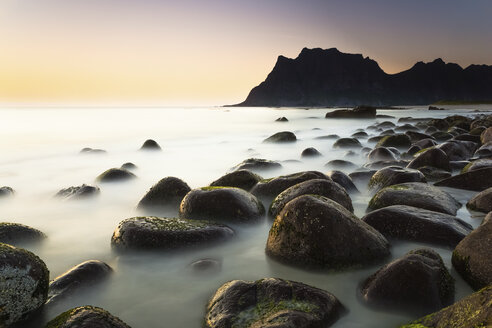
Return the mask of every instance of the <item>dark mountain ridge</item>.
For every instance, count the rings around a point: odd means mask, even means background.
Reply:
[[[273,69],[262,83],[251,90],[246,100],[236,106],[348,106],[367,105],[380,106],[403,105],[427,105],[440,100],[457,101],[492,101],[492,66],[484,65],[471,65],[464,69],[457,64],[445,62],[440,58],[428,63],[418,62],[411,69],[395,74],[387,74],[379,66],[377,62],[360,54],[349,54],[343,53],[334,48],[324,50],[319,48],[312,49],[304,48],[296,59],[279,56]]]

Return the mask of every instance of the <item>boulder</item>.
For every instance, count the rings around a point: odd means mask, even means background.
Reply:
[[[331,135],[326,135],[315,137],[314,139],[324,140],[339,139],[340,137],[338,135],[334,134],[329,134]]]
[[[468,141],[474,142],[478,144],[480,143],[480,137],[475,135],[472,135],[467,133],[463,133],[456,136],[451,140],[455,140]]]
[[[154,140],[150,139],[149,139],[145,141],[141,147],[140,150],[145,150],[160,151],[161,149],[160,145]]]
[[[450,171],[450,161],[448,156],[445,152],[438,148],[431,148],[418,153],[417,156],[408,164],[407,168],[417,169],[426,166],[430,166],[438,168],[443,170]]]
[[[55,197],[63,198],[64,199],[69,200],[84,199],[96,196],[100,193],[100,188],[96,186],[92,186],[84,184],[80,186],[73,186],[68,188],[62,189],[55,194]]]
[[[394,161],[380,161],[372,162],[364,164],[364,168],[370,169],[374,169],[378,170],[389,166],[406,167],[410,161],[408,160],[398,160]]]
[[[361,148],[362,146],[360,142],[355,138],[340,138],[333,144],[333,148]]]
[[[277,216],[270,230],[266,247],[266,254],[284,263],[305,268],[319,268],[337,270],[353,266],[366,265],[382,260],[389,255],[389,245],[384,236],[355,216],[340,204],[325,197],[312,195],[303,195],[288,202]]]
[[[37,243],[45,239],[46,235],[42,232],[34,228],[24,225],[16,223],[0,222],[0,243],[4,243],[16,246],[23,244]]]
[[[360,138],[364,139],[368,137],[368,134],[367,133],[363,131],[358,131],[360,132],[356,132],[351,135],[351,137],[356,138]]]
[[[0,188],[0,198],[11,196],[14,194],[14,190],[11,187],[5,186],[1,187]]]
[[[136,175],[127,170],[118,168],[111,168],[100,174],[95,180],[102,183],[107,182],[114,182],[125,181],[130,180],[136,178]]]
[[[431,134],[431,137],[438,141],[444,141],[449,140],[453,138],[453,135],[450,133],[442,131],[438,131]]]
[[[133,170],[137,169],[137,167],[134,163],[130,162],[125,162],[127,163],[122,164],[121,169],[129,170]]]
[[[281,164],[275,161],[272,161],[264,159],[251,158],[245,160],[231,169],[231,171],[245,170],[249,170],[255,172],[260,172],[272,170],[281,168],[282,166]]]
[[[487,142],[489,143],[484,144],[474,153],[474,157],[481,158],[492,158],[492,141]]]
[[[322,155],[316,148],[312,147],[302,150],[301,157],[318,157]]]
[[[407,205],[415,207],[448,214],[452,215],[456,215],[457,211],[462,205],[452,197],[452,196],[436,187],[424,183],[416,182],[411,182],[394,185],[384,188],[375,194],[369,203],[368,207],[370,210],[374,210],[393,205]]]
[[[492,187],[492,168],[483,168],[459,174],[446,179],[441,180],[435,183],[436,186],[448,187],[452,188],[468,190],[477,191],[482,191],[488,188]]]
[[[370,143],[377,143],[385,137],[384,135],[378,135],[380,136],[376,136],[368,138],[367,142]]]
[[[335,296],[323,290],[297,282],[275,278],[266,278],[255,281],[232,280],[226,283],[219,288],[208,302],[203,326],[209,328],[224,328],[229,327],[242,328],[257,327],[267,328],[294,327],[299,328],[328,327],[338,319],[344,312],[344,307]]]
[[[84,148],[79,152],[82,154],[101,154],[106,154],[107,152],[106,150],[100,149],[95,149],[88,147]]]
[[[347,109],[341,109],[326,113],[325,118],[354,118],[359,119],[376,118],[376,108],[374,107],[362,106],[358,106],[351,110]]]
[[[376,148],[370,151],[368,155],[368,158],[370,162],[383,161],[393,161],[397,160],[397,158],[393,152],[387,148],[385,147],[376,147]]]
[[[430,166],[425,166],[418,168],[418,170],[423,173],[427,181],[437,181],[451,177],[451,172],[447,171]]]
[[[392,135],[389,135],[384,137],[377,143],[377,147],[394,147],[398,148],[407,149],[409,148],[411,144],[411,140],[410,139],[407,135],[403,134],[396,134]]]
[[[6,244],[0,243],[0,327],[9,327],[14,324],[27,319],[43,306],[47,298],[49,279],[49,272],[44,262],[34,254],[26,250]]]
[[[153,212],[158,212],[165,209],[178,210],[181,202],[184,197],[191,189],[187,183],[176,177],[167,177],[162,179],[150,188],[150,189],[139,202],[137,206],[138,209]]]
[[[358,189],[357,188],[350,177],[344,173],[340,171],[334,170],[327,172],[327,176],[331,178],[331,180],[332,180],[340,185],[349,193],[359,193]]]
[[[118,328],[131,328],[128,325],[102,308],[87,305],[71,309],[61,314],[46,324],[45,328]]]
[[[460,219],[454,216],[442,213],[404,205],[392,205],[371,212],[365,215],[362,220],[380,232],[387,238],[420,242],[454,248],[463,238],[472,231],[472,227],[467,223]]]
[[[423,248],[411,251],[403,256],[389,263],[370,276],[362,283],[361,290],[362,296],[364,301],[371,305],[387,309],[403,310],[415,312],[421,315],[431,312],[439,310],[446,306],[450,305],[454,299],[454,281],[445,266],[442,259],[438,253],[430,249]]]
[[[488,127],[487,129],[483,131],[480,135],[480,140],[482,144],[485,144],[492,141],[492,127]]]
[[[435,147],[445,152],[448,156],[450,161],[468,160],[473,154],[477,148],[477,144],[473,142],[468,141],[450,140],[439,145]]]
[[[470,162],[464,166],[461,173],[463,173],[476,170],[478,169],[487,168],[492,168],[492,159],[479,159],[472,162]]]
[[[327,162],[324,166],[330,168],[332,168],[337,169],[335,168],[342,169],[347,169],[356,168],[357,166],[351,162],[349,161],[337,159]]]
[[[279,132],[274,134],[263,141],[265,143],[280,143],[293,142],[297,141],[295,134],[289,131],[282,131],[284,132]]]
[[[285,117],[280,117],[275,120],[277,122],[288,122],[288,119]]]
[[[211,186],[236,187],[248,191],[250,191],[257,183],[263,179],[262,177],[248,170],[238,170],[227,174],[212,182],[210,185]]]
[[[427,134],[415,131],[408,131],[404,133],[408,136],[409,136],[412,142],[416,142],[422,140],[428,139],[432,139],[432,136],[431,136]]]
[[[182,200],[179,211],[179,217],[184,218],[198,220],[210,220],[229,223],[248,223],[257,222],[264,218],[265,211],[263,205],[254,195],[242,189],[231,187],[206,187],[190,191]]]
[[[234,231],[230,228],[224,225],[202,220],[195,220],[176,218],[140,217],[134,217],[122,221],[114,231],[111,240],[112,248],[118,251],[139,250],[174,250],[195,247],[202,247],[205,245],[214,244],[229,239],[234,235]]]
[[[369,188],[377,190],[393,185],[398,184],[409,182],[426,182],[426,178],[420,171],[411,169],[394,166],[390,166],[379,170],[372,176],[369,182]]]
[[[492,187],[491,187],[477,194],[472,198],[468,201],[467,206],[469,209],[486,213],[492,211]]]
[[[423,149],[432,147],[433,146],[437,145],[437,142],[434,140],[430,138],[426,138],[428,139],[423,139],[413,143],[414,145],[418,146]]]
[[[348,174],[348,175],[354,182],[362,184],[367,185],[367,184],[372,176],[378,171],[376,170],[361,170],[359,171],[355,171]]]
[[[395,129],[395,131],[400,132],[412,131],[416,131],[420,130],[416,127],[408,123],[401,126],[397,126]]]

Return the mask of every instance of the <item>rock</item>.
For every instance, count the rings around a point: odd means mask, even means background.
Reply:
[[[354,157],[355,157],[359,155],[358,153],[352,150],[349,150],[345,152],[343,156],[345,157],[343,158]]]
[[[476,290],[488,286],[492,284],[492,257],[489,255],[492,248],[492,213],[489,212],[479,227],[474,230],[457,245],[452,255],[452,263],[458,273]]]
[[[472,122],[470,125],[470,129],[476,128],[482,126],[486,128],[491,127],[492,125],[492,115],[485,115],[487,116],[483,116],[479,117],[472,121]]]
[[[102,149],[95,149],[87,147],[81,150],[80,153],[85,154],[104,154],[108,152]]]
[[[45,239],[46,235],[42,232],[34,228],[24,225],[16,223],[0,222],[0,243],[4,243],[16,246],[20,244],[24,244],[35,243],[39,242]]]
[[[317,157],[323,155],[315,148],[311,147],[303,150],[301,154],[301,157]]]
[[[430,166],[425,166],[418,168],[418,170],[423,173],[427,181],[436,181],[444,179],[451,177],[451,173],[447,171],[443,170]]]
[[[480,147],[474,154],[474,157],[483,158],[488,158],[486,157],[492,158],[492,142],[488,142]]]
[[[195,261],[189,264],[189,269],[196,273],[216,273],[220,272],[222,265],[221,261],[215,259],[211,259],[207,258],[208,259],[203,259]]]
[[[364,139],[368,137],[368,134],[366,132],[362,131],[354,133],[351,136],[351,137],[356,138],[362,138]]]
[[[487,129],[483,131],[480,135],[480,140],[482,144],[485,144],[492,141],[492,127],[488,127]]]
[[[433,186],[418,182],[411,182],[409,183],[404,183],[387,187],[376,193],[370,201],[368,208],[374,210],[393,205],[407,205],[448,214],[452,215],[456,215],[457,211],[462,205],[447,193]]]
[[[397,160],[396,156],[395,155],[392,151],[385,147],[376,147],[375,149],[371,150],[368,156],[369,161],[373,162],[380,161],[392,161]]]
[[[466,141],[450,140],[435,147],[444,151],[448,156],[450,161],[468,160],[473,154],[476,148],[477,144],[472,142]]]
[[[135,217],[121,221],[111,237],[111,244],[113,248],[118,251],[139,250],[173,250],[197,247],[201,247],[227,240],[234,235],[234,231],[230,228],[224,225],[218,224],[208,221],[177,218],[139,217]]]
[[[34,254],[26,250],[6,244],[0,243],[0,302],[1,306],[0,317],[0,327],[9,327],[13,324],[22,321],[26,319],[43,306],[47,298],[49,279],[49,272],[44,262]]]
[[[428,315],[415,321],[408,325],[402,326],[400,328],[442,328],[446,327],[453,328],[484,327],[489,327],[492,321],[492,308],[490,305],[492,301],[492,286],[489,286],[464,298],[450,306],[443,309],[438,312]]]
[[[265,211],[261,202],[252,194],[241,189],[232,187],[205,187],[190,191],[183,199],[180,206],[179,214],[180,218],[184,218],[198,220],[210,220],[231,223],[248,223],[260,221],[264,217]]]
[[[415,169],[426,166],[430,166],[438,168],[446,171],[450,171],[450,161],[448,156],[445,152],[438,148],[431,148],[421,152],[409,163],[407,167]]]
[[[471,162],[469,161],[450,161],[450,167],[453,172],[456,171],[460,171]]]
[[[72,295],[82,289],[87,289],[98,283],[102,282],[110,276],[113,271],[111,267],[102,261],[94,260],[90,260],[79,264],[56,278],[50,283],[49,287],[47,304],[53,304]]]
[[[365,215],[362,220],[380,232],[387,238],[420,242],[454,248],[466,235],[472,231],[472,227],[469,224],[454,216],[411,206],[401,205],[392,205],[371,212]]]
[[[332,112],[328,112],[325,116],[325,118],[355,118],[359,119],[376,118],[376,108],[374,107],[362,106],[358,106],[351,110],[346,109],[336,110]]]
[[[282,131],[284,132],[279,132],[269,137],[262,142],[266,143],[280,143],[293,142],[297,141],[295,134],[289,131]]]
[[[394,166],[390,166],[379,170],[372,176],[369,182],[369,187],[372,189],[379,190],[385,187],[402,183],[409,182],[426,182],[426,178],[420,171],[411,169]]]
[[[124,169],[115,168],[111,168],[100,174],[96,179],[96,181],[103,183],[104,182],[114,182],[125,181],[130,180],[136,178],[136,175]]]
[[[337,159],[336,159],[328,162],[324,165],[325,167],[332,168],[348,169],[357,167],[356,165],[349,161]]]
[[[357,139],[353,138],[340,138],[333,144],[333,148],[361,148],[362,146],[360,142]]]
[[[226,283],[219,288],[208,302],[203,326],[209,328],[223,328],[230,327],[241,328],[256,327],[269,328],[292,327],[300,328],[321,327],[328,327],[338,319],[344,313],[344,307],[335,296],[323,290],[297,282],[275,278],[265,278],[255,281],[232,280]]]
[[[335,182],[342,186],[348,193],[359,193],[358,189],[357,188],[350,177],[341,171],[334,170],[328,172],[327,175],[329,177]]]
[[[5,186],[1,187],[0,188],[0,198],[12,196],[14,194],[14,190],[11,187]]]
[[[149,139],[145,141],[141,147],[140,150],[147,150],[160,151],[161,149],[160,145],[154,140],[150,139]]]
[[[363,184],[367,185],[367,184],[372,176],[378,171],[376,170],[366,170],[362,171],[355,171],[353,172],[348,174],[348,175],[354,182]]]
[[[388,129],[383,131],[382,131],[380,135],[380,136],[384,136],[393,135],[395,134],[395,131],[392,129]]]
[[[246,160],[245,160],[231,169],[231,171],[245,170],[249,170],[255,172],[260,172],[272,170],[281,168],[282,166],[281,164],[275,161],[272,161],[264,159],[251,158]]]
[[[154,211],[158,212],[165,209],[175,210],[179,209],[180,204],[185,195],[191,190],[187,183],[176,177],[167,177],[162,179],[150,188],[150,189],[139,202],[137,206],[138,209],[154,212]]]
[[[395,130],[396,131],[401,132],[412,131],[416,131],[420,130],[416,127],[408,123],[401,126],[396,127]]]
[[[350,212],[354,212],[351,199],[345,189],[335,182],[330,179],[329,180],[323,179],[313,179],[295,185],[285,190],[276,197],[269,209],[269,215],[274,218],[278,215],[288,202],[302,195],[316,195],[325,197],[334,201],[341,205]]]
[[[383,137],[377,144],[377,147],[392,147],[408,149],[409,148],[411,144],[411,140],[410,139],[407,135],[403,134],[394,134],[396,135],[391,135]]]
[[[134,163],[128,162],[123,164],[122,163],[121,169],[129,170],[133,170],[137,169],[137,167]]]
[[[71,309],[61,314],[46,324],[45,328],[131,328],[128,325],[102,308],[87,305]]]
[[[437,143],[435,140],[431,139],[427,138],[429,139],[423,139],[418,141],[414,143],[414,145],[418,146],[423,149],[432,147],[433,146],[437,145]]]
[[[477,143],[477,144],[480,143],[480,137],[478,136],[473,135],[466,133],[455,136],[452,140],[454,140],[469,141]]]
[[[377,124],[378,129],[379,128],[386,129],[396,127],[396,124],[392,123],[394,122],[388,121],[384,121],[382,122]]]
[[[471,171],[484,168],[492,168],[492,159],[479,159],[472,162],[470,162],[463,167],[461,173],[465,173]]]
[[[395,117],[391,115],[382,114],[378,114],[377,113],[376,118],[395,118]]]
[[[288,122],[288,119],[285,117],[280,117],[275,120],[277,122]]]
[[[451,177],[437,182],[433,185],[467,190],[478,191],[482,191],[488,188],[492,187],[492,168],[483,168],[456,175]]]
[[[335,134],[331,134],[329,135],[319,136],[314,138],[314,139],[318,139],[322,140],[326,139],[330,140],[331,139],[337,139],[341,138],[337,135]]]
[[[407,166],[410,161],[408,160],[396,160],[392,161],[380,161],[372,162],[364,164],[364,168],[370,169],[374,169],[378,170],[389,166],[403,167],[402,168]]]
[[[454,281],[445,266],[442,259],[439,254],[431,249],[425,248],[415,250],[411,251],[402,257],[391,262],[380,269],[369,277],[362,283],[361,290],[363,300],[371,305],[384,308],[385,310],[392,309],[410,311],[419,313],[420,315],[435,311],[451,304],[454,299]]]
[[[386,136],[380,135],[379,136],[371,137],[366,141],[369,143],[377,143],[385,137]]]
[[[480,136],[482,133],[482,132],[486,130],[486,128],[482,126],[477,126],[479,127],[476,127],[470,130],[470,134],[472,135],[476,135]]]
[[[431,134],[431,137],[438,141],[444,141],[449,140],[453,138],[453,135],[447,132],[439,131],[436,132]]]
[[[100,188],[96,186],[92,186],[84,184],[80,186],[74,186],[60,190],[54,196],[57,197],[69,200],[84,199],[96,196],[100,193]]]
[[[430,126],[426,128],[424,132],[424,133],[428,134],[432,135],[431,134],[439,131],[439,129],[437,129],[437,128],[433,126]]]
[[[427,134],[419,132],[413,131],[408,131],[404,133],[410,138],[412,142],[414,142],[427,139],[432,139],[433,137]]]
[[[408,159],[413,159],[413,155],[414,155],[418,152],[422,150],[422,148],[418,146],[413,144],[407,151],[406,153],[408,156],[409,154]]]
[[[287,264],[303,267],[321,268],[338,270],[347,267],[370,264],[383,259],[389,255],[388,242],[380,233],[359,219],[337,202],[321,196],[303,195],[288,202],[277,216],[270,230],[266,248],[267,255]]]
[[[468,201],[467,206],[469,209],[486,213],[492,211],[492,187],[491,187],[477,194],[471,199]]]
[[[233,172],[232,172],[225,175],[211,183],[210,186],[236,187],[244,190],[249,191],[260,181],[264,178],[250,171],[246,170],[238,170]]]
[[[434,106],[430,106],[429,105],[428,110],[445,110],[445,108],[441,108]]]
[[[326,175],[318,171],[303,171],[305,172],[300,172],[283,176],[276,177],[271,179],[266,179],[259,182],[251,191],[252,194],[266,201],[266,203],[270,203],[277,195],[288,188],[301,182],[307,181],[313,179],[329,179]]]

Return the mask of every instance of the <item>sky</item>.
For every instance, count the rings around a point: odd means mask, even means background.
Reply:
[[[360,53],[377,61],[385,72],[394,73],[410,68],[416,61],[431,61],[437,58],[467,66],[473,63],[492,65],[492,0],[415,0],[409,1],[387,0],[246,0],[22,0],[0,0],[0,104],[147,105],[191,106],[239,103],[245,99],[251,88],[262,82],[273,67],[279,54],[295,59],[303,47],[336,48],[343,52]]]

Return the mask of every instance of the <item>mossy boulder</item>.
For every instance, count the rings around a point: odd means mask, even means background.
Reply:
[[[249,328],[258,327],[269,328],[292,327],[301,328],[328,327],[336,321],[345,311],[343,306],[335,296],[326,291],[297,282],[275,278],[266,278],[255,281],[232,280],[226,283],[219,288],[208,302],[204,322],[204,327],[211,328],[225,328],[229,327],[240,328]]]
[[[11,187],[5,186],[1,187],[0,188],[0,198],[12,196],[14,194],[14,190]]]
[[[453,138],[453,135],[450,133],[442,131],[438,131],[433,133],[432,132],[431,137],[434,139],[438,141],[444,141],[449,140]]]
[[[365,215],[362,220],[377,230],[389,239],[405,240],[428,243],[453,248],[473,230],[469,224],[454,216],[442,213],[404,205],[392,205],[371,212]]]
[[[492,141],[490,141],[485,144],[483,144],[479,149],[478,148],[474,154],[474,157],[481,158],[492,158]]]
[[[224,225],[202,220],[195,220],[176,218],[140,217],[134,217],[122,221],[114,231],[111,240],[112,248],[118,251],[139,250],[173,250],[197,247],[202,247],[206,245],[213,244],[229,239],[234,235],[234,231],[230,228]]]
[[[41,231],[31,227],[18,223],[0,222],[0,243],[4,243],[16,246],[24,244],[35,243],[39,242],[45,239],[46,235]]]
[[[333,148],[362,148],[362,144],[355,138],[340,138],[333,144]]]
[[[43,306],[47,298],[49,279],[49,272],[44,262],[34,254],[26,250],[6,244],[0,243],[0,327],[8,327],[26,319]]]
[[[45,328],[93,328],[97,327],[104,328],[131,328],[120,319],[102,308],[87,305],[71,309],[61,314],[46,324]]]
[[[482,144],[485,144],[492,141],[492,127],[489,127],[480,134],[480,140]]]
[[[111,168],[100,174],[96,179],[96,181],[104,183],[105,182],[116,182],[132,180],[132,179],[136,178],[136,175],[125,169],[117,168]]]
[[[288,202],[302,195],[319,195],[330,199],[338,203],[351,212],[354,211],[351,199],[346,190],[337,183],[329,179],[313,179],[295,185],[285,190],[276,197],[269,208],[269,214],[272,218],[276,217]]]
[[[52,281],[49,286],[48,297],[47,304],[54,304],[54,303],[74,295],[74,293],[88,289],[109,278],[113,271],[111,267],[102,261],[94,260],[89,260],[75,266],[68,271],[59,276]]]
[[[397,160],[396,156],[392,151],[385,147],[376,147],[376,148],[370,151],[368,155],[368,159],[370,162],[383,161],[392,161]]]
[[[180,205],[179,216],[183,218],[198,220],[209,220],[227,223],[234,223],[236,224],[257,222],[264,218],[265,211],[263,205],[254,195],[242,189],[231,187],[205,187],[190,191],[183,199]]]
[[[100,188],[96,186],[92,186],[84,184],[80,186],[74,186],[62,189],[55,194],[55,197],[62,198],[62,199],[71,200],[84,199],[96,196],[100,194]]]
[[[462,172],[460,173],[465,173],[471,171],[484,168],[492,168],[492,159],[479,159],[468,163],[462,168]]]
[[[212,182],[210,185],[211,186],[236,187],[244,190],[249,191],[260,181],[264,178],[248,170],[238,170],[227,174]]]
[[[447,154],[450,161],[454,161],[467,160],[472,157],[477,147],[477,144],[473,142],[467,141],[451,140],[436,146],[436,148],[440,149]]]
[[[492,212],[490,212],[479,227],[472,232],[457,245],[452,256],[452,263],[458,273],[476,290],[492,284],[492,258],[491,254],[492,246]]]
[[[153,186],[150,189],[139,202],[137,206],[138,209],[143,210],[147,212],[158,213],[163,210],[172,210],[177,211],[183,198],[191,189],[186,182],[176,177],[165,177],[158,182]]]
[[[487,328],[492,325],[492,286],[488,286],[437,312],[430,314],[411,323],[400,327],[401,328]]]
[[[309,147],[309,148],[304,149],[301,154],[301,157],[305,158],[308,157],[317,157],[322,156],[322,155],[317,149],[313,147]]]
[[[362,299],[369,304],[376,307],[416,313],[422,315],[439,310],[453,303],[454,297],[454,281],[446,268],[440,255],[431,249],[423,248],[410,251],[402,257],[390,262],[366,279],[361,286]]]
[[[158,151],[162,150],[161,149],[161,147],[155,140],[149,139],[145,141],[141,147],[140,150]]]
[[[472,198],[468,201],[467,206],[469,209],[486,213],[492,211],[492,187],[491,187],[477,194]]]
[[[468,190],[477,191],[482,191],[488,188],[492,187],[492,167],[488,168],[484,168],[466,172],[439,181],[434,184],[437,186],[448,187],[452,188]]]
[[[255,172],[261,172],[273,170],[282,168],[282,166],[279,162],[263,159],[253,158],[249,158],[240,163],[232,168],[231,167],[231,171],[245,170],[249,170]]]
[[[293,133],[289,131],[283,131],[274,134],[262,141],[265,143],[289,143],[297,141],[296,135]]]
[[[357,188],[350,177],[346,174],[340,171],[336,170],[332,170],[327,173],[327,176],[332,180],[337,183],[345,189],[349,194],[352,193],[359,193],[358,189]]]
[[[426,166],[430,166],[438,168],[443,170],[450,171],[450,161],[448,156],[445,152],[438,148],[430,148],[418,153],[416,157],[408,164],[407,168],[417,169]]]
[[[376,147],[395,147],[401,149],[407,149],[410,147],[411,143],[411,138],[404,134],[395,134],[393,135],[389,135],[384,137],[377,143]]]
[[[370,210],[374,210],[394,205],[406,205],[452,215],[456,215],[457,211],[462,205],[450,195],[436,187],[423,183],[413,182],[394,185],[384,188],[375,194],[369,203],[368,208]]]
[[[409,182],[426,182],[426,178],[420,171],[406,168],[402,168],[397,166],[390,166],[379,170],[372,176],[369,182],[369,188],[375,190],[379,190],[385,187],[397,184]]]
[[[338,270],[349,267],[372,264],[385,258],[389,255],[389,245],[385,237],[376,230],[359,219],[348,210],[338,203],[325,197],[313,195],[303,195],[288,202],[277,216],[270,230],[266,247],[267,255],[284,263],[305,268],[319,268],[333,270]]]
[[[429,148],[438,144],[436,141],[430,138],[426,138],[428,139],[423,139],[413,143],[413,144],[418,146],[423,149]]]

